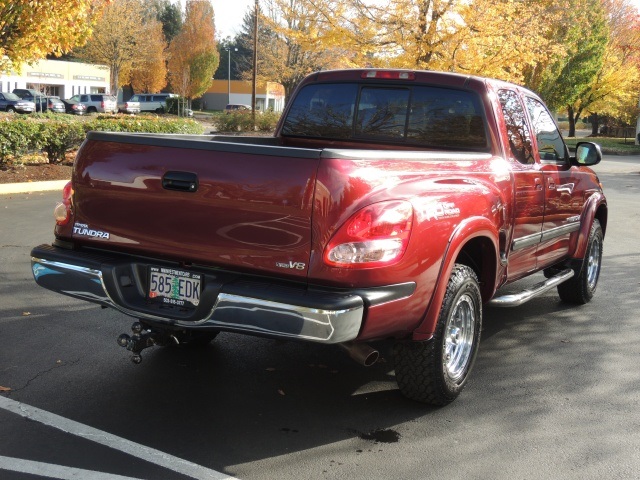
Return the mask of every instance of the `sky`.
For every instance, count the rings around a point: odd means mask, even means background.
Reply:
[[[255,0],[211,0],[215,15],[216,35],[217,39],[223,39],[229,36],[233,37],[240,32],[243,19],[247,9],[255,4]]]

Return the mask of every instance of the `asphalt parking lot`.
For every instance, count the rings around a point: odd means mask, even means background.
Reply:
[[[600,283],[594,301],[581,308],[560,303],[555,290],[514,309],[487,308],[480,351],[471,382],[457,401],[437,410],[404,399],[396,389],[388,344],[380,343],[382,361],[368,369],[355,364],[337,347],[293,343],[222,333],[211,346],[198,350],[159,348],[144,351],[142,364],[135,366],[115,340],[120,333],[128,332],[132,321],[117,312],[51,293],[36,286],[29,268],[30,247],[52,241],[52,209],[60,195],[56,192],[0,194],[0,478],[15,479],[243,479],[550,479],[636,479],[640,470],[640,249],[640,157],[607,157],[597,168],[609,201],[610,211]]]

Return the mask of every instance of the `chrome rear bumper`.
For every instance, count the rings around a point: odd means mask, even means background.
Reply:
[[[333,344],[354,340],[359,334],[367,306],[410,296],[415,288],[413,284],[349,291],[312,289],[300,286],[276,285],[233,274],[224,274],[197,269],[205,278],[200,304],[194,309],[188,310],[152,303],[146,299],[148,259],[141,260],[133,257],[68,250],[47,245],[33,248],[31,260],[34,278],[40,286],[62,294],[111,307],[127,315],[161,325],[192,329],[217,329],[271,337],[286,338]]]

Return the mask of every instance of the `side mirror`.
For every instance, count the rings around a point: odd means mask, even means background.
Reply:
[[[576,153],[575,160],[578,165],[585,166],[592,166],[598,164],[602,159],[602,154],[599,145],[595,143],[591,142],[578,142],[576,146]]]

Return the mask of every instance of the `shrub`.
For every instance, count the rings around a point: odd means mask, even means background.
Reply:
[[[90,119],[79,118],[69,115],[40,114],[27,116],[7,115],[0,118],[0,165],[5,164],[9,158],[17,161],[29,152],[45,152],[50,163],[56,163],[64,160],[66,151],[79,147],[85,138],[88,131],[100,131],[148,133],[202,134],[205,128],[195,120],[181,118],[159,117],[155,115],[133,117],[125,116],[99,115]]]
[[[49,163],[57,163],[63,161],[67,151],[80,145],[85,138],[86,134],[82,124],[76,122],[56,121],[42,122],[39,124],[38,141],[42,150],[46,153]]]
[[[253,131],[253,119],[250,111],[246,110],[239,110],[230,112],[220,115],[214,120],[214,124],[218,132],[228,132],[249,131]]]
[[[0,119],[0,165],[5,164],[9,158],[17,158],[31,151],[39,148],[38,135],[37,136],[38,124],[32,121],[27,117],[19,117],[13,115]]]
[[[256,116],[256,126],[258,130],[263,131],[273,131],[275,128],[280,118],[281,114],[270,110]]]

